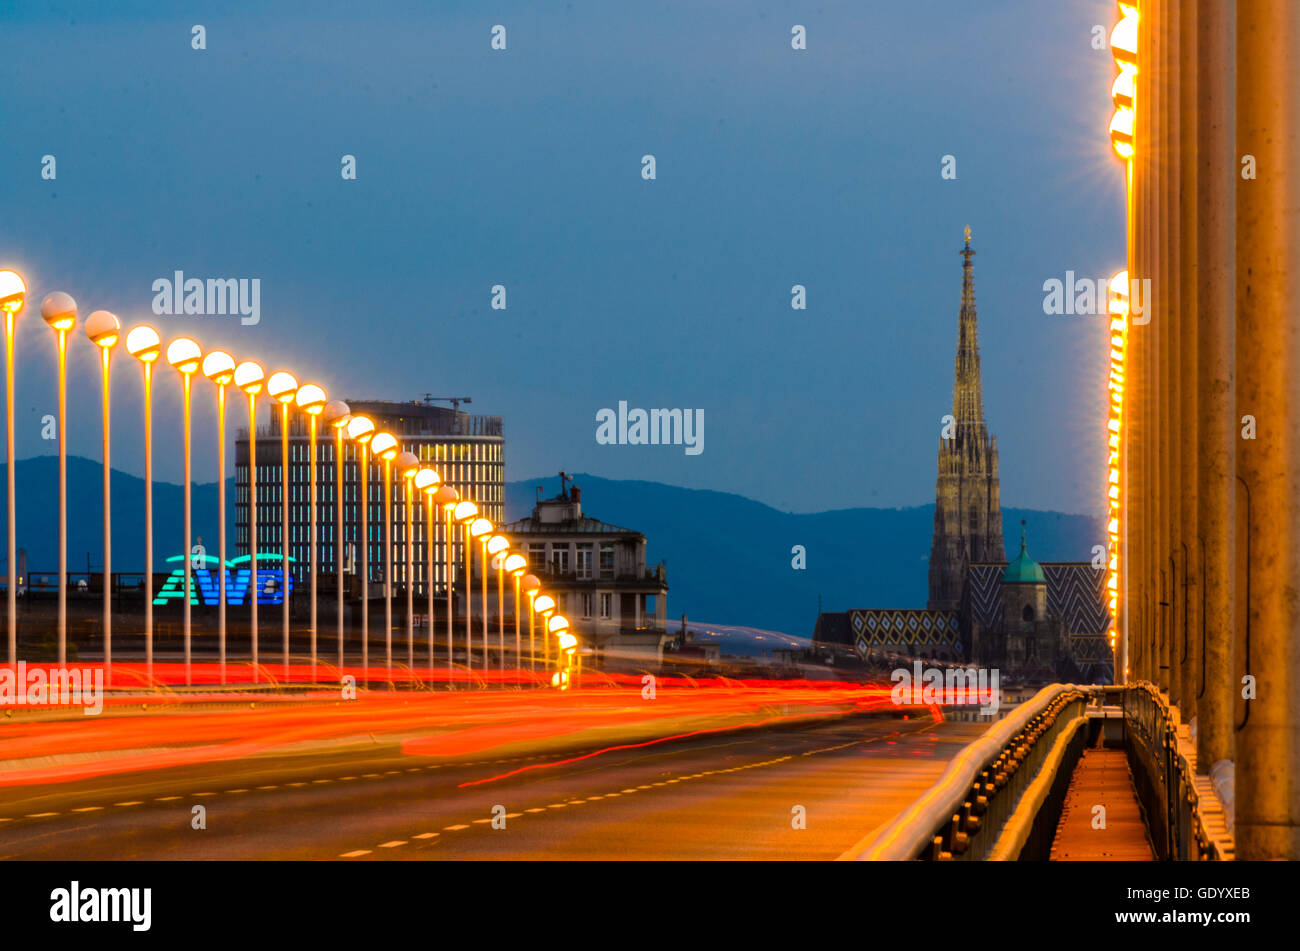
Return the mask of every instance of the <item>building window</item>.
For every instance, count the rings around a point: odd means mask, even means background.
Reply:
[[[1031,622],[1034,621],[1035,615],[1034,607],[1032,605],[1026,604],[1023,609],[1022,614],[1022,619],[1027,622]]]
[[[590,593],[585,593],[581,595],[582,599],[582,618],[591,618],[593,615],[593,595]]]
[[[569,571],[569,562],[570,550],[568,545],[553,545],[551,553],[551,564],[553,573],[558,575],[565,574]]]
[[[600,617],[603,619],[608,619],[612,617],[612,609],[613,597],[611,592],[601,592],[599,596],[600,598]]]
[[[600,552],[600,578],[604,580],[611,580],[614,578],[615,566],[615,557],[614,546],[611,544],[602,544]]]
[[[578,543],[576,554],[576,569],[577,577],[582,580],[587,580],[593,578],[593,543]]]

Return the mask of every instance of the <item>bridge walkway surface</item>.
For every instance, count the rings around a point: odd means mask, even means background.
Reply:
[[[1084,750],[1072,775],[1050,853],[1050,861],[1097,861],[1102,860],[1153,861],[1154,857],[1125,752],[1121,749],[1089,748]],[[1104,806],[1104,828],[1094,827],[1100,817],[1094,815],[1097,806]]]

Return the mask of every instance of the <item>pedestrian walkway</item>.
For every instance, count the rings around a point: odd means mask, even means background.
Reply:
[[[1153,861],[1154,856],[1135,791],[1124,751],[1116,749],[1091,748],[1084,750],[1072,776],[1050,854],[1050,861]],[[1104,806],[1104,815],[1096,809]]]

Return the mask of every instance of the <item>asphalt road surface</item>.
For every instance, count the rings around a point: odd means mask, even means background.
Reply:
[[[396,859],[706,860],[713,859],[834,859],[891,818],[933,782],[953,755],[987,728],[985,724],[852,715],[807,725],[704,735],[578,759],[591,748],[533,756],[460,760],[406,755],[394,746],[374,750],[266,757],[110,776],[55,786],[11,787],[0,791],[0,859],[311,859],[357,861]]]

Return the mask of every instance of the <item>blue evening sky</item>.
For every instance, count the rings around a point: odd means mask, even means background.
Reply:
[[[39,319],[39,297],[57,288],[74,294],[84,314],[101,307],[232,352],[322,383],[332,395],[395,399],[472,395],[472,411],[505,416],[509,480],[566,470],[732,491],[793,511],[932,502],[940,416],[949,411],[959,302],[961,229],[973,227],[987,417],[1000,442],[1003,505],[1097,514],[1103,509],[1105,326],[1101,318],[1045,316],[1042,283],[1069,270],[1096,278],[1123,266],[1123,181],[1106,139],[1113,60],[1091,44],[1093,25],[1114,22],[1108,0],[968,0],[660,3],[356,2],[159,4],[116,2],[0,3],[0,264],[23,271],[33,292],[19,331],[18,456],[53,452],[39,421],[56,410],[52,335]],[[191,277],[260,278],[262,321],[151,315],[152,281],[178,270]],[[622,399],[634,407],[703,408],[705,449],[596,445],[596,412]],[[79,331],[71,356],[70,452],[99,458],[98,381],[94,353]],[[139,474],[139,368],[122,352],[115,362],[113,464]],[[179,384],[166,367],[158,381],[156,477],[180,480]],[[195,479],[210,481],[215,465],[212,387],[196,385]],[[807,311],[790,309],[791,285],[807,286]],[[489,308],[491,285],[507,286],[507,310]],[[791,50],[791,25],[807,27],[808,50]],[[490,29],[505,24],[508,50],[490,50]],[[358,179],[340,178],[342,155],[356,155]],[[957,180],[940,179],[943,155],[957,157]],[[656,156],[657,180],[642,180],[641,156]],[[190,49],[194,23],[205,25],[207,50]],[[57,158],[57,180],[40,178],[45,154]]]

